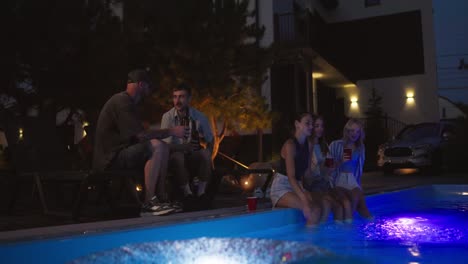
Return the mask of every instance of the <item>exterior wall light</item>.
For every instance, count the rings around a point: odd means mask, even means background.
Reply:
[[[350,98],[351,103],[351,107],[353,108],[357,108],[358,106],[358,98],[355,96],[354,96]]]
[[[19,128],[18,133],[18,138],[20,141],[24,139],[24,133],[23,128]]]
[[[412,92],[407,92],[406,97],[406,102],[408,103],[412,103],[410,104],[414,103],[415,99],[414,101],[414,93]]]

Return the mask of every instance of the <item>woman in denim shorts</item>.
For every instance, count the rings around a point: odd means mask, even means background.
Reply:
[[[270,196],[272,201],[273,207],[279,207],[294,208],[302,210],[303,214],[306,219],[306,226],[315,226],[320,221],[321,211],[316,201],[313,200],[310,194],[303,187],[302,180],[306,171],[310,171],[310,166],[312,149],[312,145],[307,138],[312,134],[313,126],[313,120],[311,114],[307,113],[302,113],[295,116],[294,121],[294,135],[283,144],[281,151],[281,158],[280,167],[278,171],[275,175],[272,183]]]

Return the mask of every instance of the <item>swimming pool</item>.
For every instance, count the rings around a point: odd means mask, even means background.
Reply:
[[[302,247],[315,250],[320,253],[319,257],[325,256],[325,263],[343,262],[343,258],[347,258],[351,261],[377,263],[465,263],[468,256],[468,193],[468,185],[433,185],[368,196],[368,206],[377,217],[373,223],[357,220],[352,224],[340,225],[330,222],[312,230],[304,227],[301,212],[292,209],[270,210],[256,213],[169,225],[145,227],[137,227],[107,232],[28,241],[0,243],[0,263],[29,263],[33,262],[62,263],[77,259],[89,261],[91,255],[94,262],[98,256],[105,260],[118,250],[125,251],[141,245],[163,248],[173,247],[176,242],[180,249],[173,259],[181,256],[185,245],[204,245],[211,243],[209,249],[217,248],[213,245],[243,246],[237,249],[240,255],[252,256],[250,252],[259,252],[255,247],[269,248]],[[288,252],[284,251],[277,262],[288,262]],[[236,263],[241,263],[246,259],[240,258]],[[217,263],[224,261],[217,258]],[[288,241],[283,243],[277,241]]]

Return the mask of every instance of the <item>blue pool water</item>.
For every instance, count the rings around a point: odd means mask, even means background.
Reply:
[[[367,198],[369,207],[376,216],[375,221],[369,222],[358,219],[351,224],[338,225],[331,221],[314,229],[305,228],[301,212],[292,209],[276,210],[246,215],[165,226],[136,228],[111,232],[70,237],[0,244],[0,263],[27,263],[36,262],[59,263],[74,261],[78,263],[107,263],[119,261],[123,263],[138,263],[152,261],[156,263],[167,263],[169,259],[174,263],[308,263],[318,260],[323,263],[465,263],[468,258],[468,185],[434,185],[369,196]]]
[[[255,232],[247,235],[259,238],[280,238],[284,240],[297,241],[319,246],[341,256],[360,257],[373,263],[446,263],[449,259],[451,263],[467,263],[468,259],[468,199],[456,199],[452,202],[440,201],[432,204],[436,207],[428,209],[423,206],[403,213],[396,210],[377,216],[373,222],[357,221],[350,225],[327,224],[316,230],[308,230],[300,226],[291,226],[287,228]]]

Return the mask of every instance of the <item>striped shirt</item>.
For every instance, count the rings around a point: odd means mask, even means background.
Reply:
[[[365,146],[363,145],[354,150],[353,152],[358,152],[359,156],[356,168],[355,167],[354,175],[358,184],[361,186],[361,177],[363,172],[363,168],[365,159]],[[334,160],[338,161],[342,161],[343,157],[344,140],[336,140],[331,143],[329,147],[330,153]],[[341,172],[341,168],[339,167],[334,171],[333,176],[333,181],[335,181],[337,177]]]
[[[213,142],[213,136],[211,127],[208,119],[206,115],[194,108],[189,108],[189,117],[197,122],[197,129],[199,133],[203,136],[205,141],[209,143]],[[170,128],[177,126],[180,122],[179,118],[177,114],[177,110],[174,107],[167,112],[163,114],[161,122],[161,129],[165,129]],[[175,144],[181,144],[182,140],[173,136],[163,139],[166,143]]]

